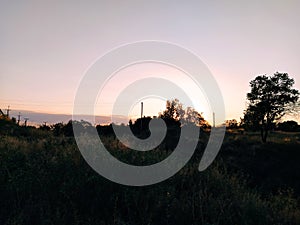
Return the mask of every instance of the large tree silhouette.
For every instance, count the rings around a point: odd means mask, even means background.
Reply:
[[[282,73],[276,72],[273,76],[268,76],[264,75],[258,76],[250,82],[251,92],[247,94],[247,98],[249,103],[247,109],[245,110],[243,122],[247,126],[260,128],[262,141],[265,142],[267,141],[268,133],[273,123],[283,117],[287,111],[291,108],[291,106],[297,102],[299,95],[299,90],[293,89],[294,81],[293,79],[289,77],[287,73]]]

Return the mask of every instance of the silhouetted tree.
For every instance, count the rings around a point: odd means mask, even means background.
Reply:
[[[188,107],[185,109],[178,99],[173,99],[175,100],[168,100],[166,103],[166,108],[159,116],[166,121],[167,125],[168,124],[172,123],[181,125],[192,124],[199,126],[203,126],[205,128],[209,127],[209,124],[205,120],[202,115],[202,114],[197,111],[192,107]]]
[[[184,111],[182,103],[180,103],[178,99],[175,99],[171,100],[167,100],[166,104],[166,108],[159,116],[163,119],[179,121],[184,115]]]
[[[238,123],[236,119],[232,119],[230,120],[226,120],[226,128],[233,129],[239,128],[238,127]]]
[[[131,119],[130,118],[128,125],[130,126],[128,127],[132,127],[133,123]]]
[[[39,126],[39,129],[42,130],[50,131],[51,127],[47,125],[43,124]]]
[[[244,112],[244,116],[245,117],[241,118],[241,127],[242,127],[246,130],[256,131],[260,129],[260,123],[259,119],[256,115],[257,111],[256,113],[254,109],[253,111],[253,107],[249,106],[248,107]]]
[[[61,121],[61,123],[57,123],[50,126],[50,127],[52,131],[55,136],[59,136],[63,134],[63,129],[64,125]]]
[[[297,122],[295,121],[289,120],[291,121],[285,121],[277,124],[277,129],[281,130],[282,131],[293,132],[298,131],[298,127],[299,127]]]
[[[70,137],[74,136],[73,128],[77,130],[80,133],[90,132],[94,128],[91,123],[88,122],[83,120],[79,121],[73,120],[69,120],[67,124],[66,124],[62,127],[62,131],[63,135],[67,137]],[[60,126],[59,124],[58,126]]]
[[[268,76],[264,75],[258,76],[250,82],[251,92],[247,94],[247,98],[249,102],[248,107],[245,111],[243,121],[246,126],[257,128],[256,127],[260,128],[262,141],[266,143],[268,133],[275,121],[279,120],[290,109],[291,105],[297,102],[299,95],[299,91],[292,88],[294,84],[294,80],[289,77],[287,73],[281,73],[277,72],[272,76]]]
[[[11,120],[13,123],[16,123],[16,118],[14,117],[12,117]]]
[[[70,137],[74,136],[72,124],[74,122],[71,120],[69,120],[68,123],[63,126],[62,131],[64,136]]]
[[[197,111],[192,107],[187,107],[184,112],[184,115],[182,119],[183,124],[190,124],[188,123],[194,124],[198,126],[202,126],[202,125],[206,124],[206,122],[203,117],[202,114]]]
[[[146,138],[150,135],[149,124],[152,119],[152,118],[148,116],[149,117],[138,118],[130,127],[133,133],[141,138]]]
[[[112,124],[108,124],[110,125],[97,125],[96,128],[99,135],[106,136],[113,136],[115,139],[115,134],[113,129]]]

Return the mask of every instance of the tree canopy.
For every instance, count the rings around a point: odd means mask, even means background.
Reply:
[[[180,125],[193,124],[205,128],[209,127],[209,125],[202,115],[202,114],[197,111],[192,107],[190,107],[184,108],[182,103],[177,99],[172,99],[174,100],[167,100],[166,105],[166,109],[159,115],[161,119],[172,121],[180,122],[182,124]]]
[[[248,106],[244,114],[243,122],[246,126],[254,128],[260,128],[261,130],[262,141],[266,142],[269,128],[270,129],[273,123],[281,118],[290,110],[292,105],[296,103],[299,97],[299,91],[293,88],[294,83],[293,79],[289,77],[287,73],[282,73],[276,72],[273,76],[262,75],[258,76],[250,82],[251,91],[247,94]]]

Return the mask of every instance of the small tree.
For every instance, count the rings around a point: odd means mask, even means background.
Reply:
[[[230,120],[226,120],[226,128],[233,129],[239,128],[238,127],[238,123],[236,119],[232,119]]]
[[[278,129],[282,131],[293,132],[298,131],[298,123],[295,121],[289,120],[291,121],[285,121],[277,124],[277,129]]]
[[[166,104],[166,108],[160,115],[161,118],[164,119],[174,120],[178,121],[184,117],[185,110],[183,108],[182,102],[181,104],[178,99],[174,99],[172,100],[167,100]]]
[[[268,136],[268,132],[271,128],[275,121],[276,121],[283,117],[288,110],[297,102],[299,95],[299,91],[292,88],[294,84],[294,80],[289,77],[287,73],[281,73],[277,72],[272,76],[268,76],[264,75],[258,76],[250,82],[251,92],[247,94],[247,98],[249,102],[248,107],[245,111],[243,120],[244,124],[256,126],[260,128],[262,141],[266,142]]]
[[[209,127],[209,125],[207,121],[203,118],[202,114],[197,111],[192,107],[190,107],[184,108],[182,104],[178,99],[173,99],[175,100],[168,100],[166,104],[166,109],[160,114],[160,118],[169,121],[181,122],[181,125],[192,124],[205,128]]]
[[[201,125],[206,124],[206,122],[203,117],[202,114],[197,111],[192,107],[187,107],[185,111],[184,117],[183,120],[184,123],[187,124],[189,123],[194,124],[198,126],[203,126]]]

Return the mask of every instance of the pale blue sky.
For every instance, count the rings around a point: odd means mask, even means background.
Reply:
[[[213,73],[223,93],[228,119],[241,117],[245,106],[245,97],[249,89],[249,81],[259,74],[271,74],[276,71],[287,72],[296,80],[296,88],[300,89],[300,68],[299,64],[300,54],[300,1],[293,0],[277,1],[177,1],[10,1],[1,0],[0,8],[0,108],[6,108],[8,104],[14,109],[24,109],[55,113],[71,113],[73,101],[78,85],[85,71],[96,58],[113,48],[125,43],[143,40],[160,40],[178,44],[187,48],[197,54]]]

